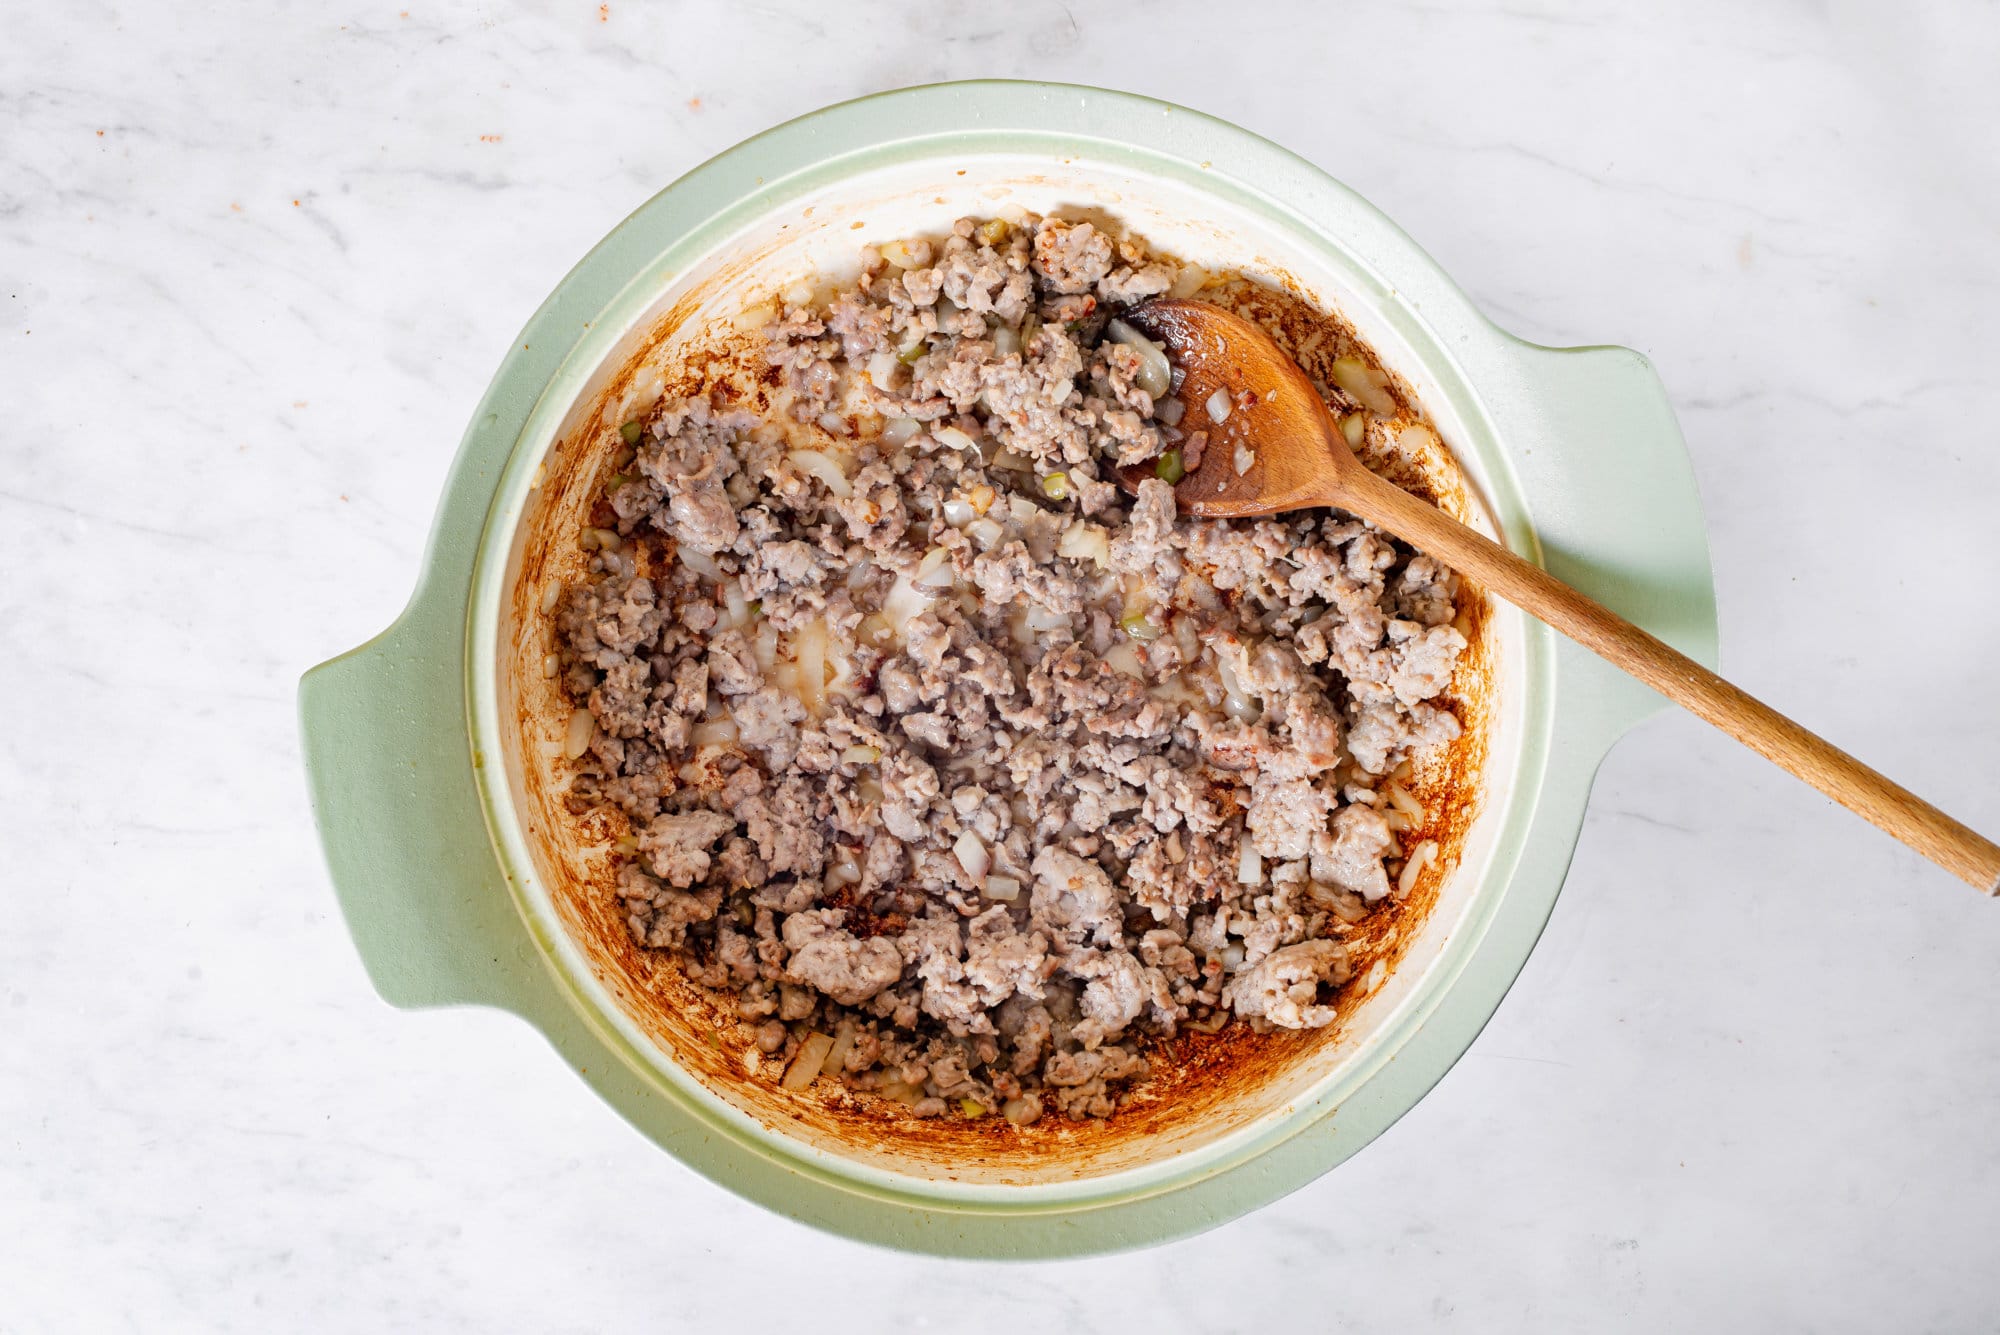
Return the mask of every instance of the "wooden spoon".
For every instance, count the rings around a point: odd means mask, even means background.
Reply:
[[[1701,717],[1979,889],[2000,896],[2000,847],[1545,572],[1370,471],[1350,451],[1334,418],[1306,374],[1256,325],[1220,307],[1199,301],[1158,299],[1123,317],[1165,347],[1182,372],[1182,430],[1207,432],[1207,444],[1196,468],[1174,486],[1179,514],[1207,518],[1245,517],[1312,507],[1337,507],[1371,522],[1501,596]],[[1151,461],[1118,470],[1128,491],[1159,472]]]

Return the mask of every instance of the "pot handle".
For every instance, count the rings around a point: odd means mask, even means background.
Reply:
[[[1502,389],[1487,400],[1523,496],[1528,496],[1540,560],[1552,574],[1713,670],[1717,660],[1717,614],[1705,525],[1691,464],[1664,385],[1646,357],[1625,347],[1548,348],[1510,339],[1496,353],[1507,361],[1488,382]],[[1566,711],[1585,710],[1606,748],[1635,724],[1671,706],[1666,699],[1569,640],[1558,640],[1557,659]]]
[[[306,673],[299,688],[302,737],[312,804],[340,907],[371,981],[385,1001],[402,1008],[481,1003],[515,1010],[537,967],[489,842],[474,782],[464,717],[463,591],[440,592],[433,579],[420,588],[401,617],[377,638]]]

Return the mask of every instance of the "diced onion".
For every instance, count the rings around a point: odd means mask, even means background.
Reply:
[[[1398,435],[1398,446],[1404,454],[1417,457],[1425,456],[1438,445],[1438,439],[1428,426],[1418,423],[1412,423],[1402,428]]]
[[[631,406],[633,416],[643,416],[661,397],[665,388],[665,376],[658,366],[648,366],[635,380],[625,399]]]
[[[843,749],[840,758],[846,764],[871,764],[879,761],[882,753],[879,748],[871,745],[854,745]]]
[[[949,560],[949,554],[943,547],[933,547],[919,563],[913,582],[919,588],[941,588],[949,586],[955,578],[955,572]]]
[[[1233,401],[1226,388],[1217,388],[1205,402],[1205,410],[1212,421],[1219,424],[1227,420],[1233,408]]]
[[[827,630],[824,620],[814,619],[795,631],[793,645],[798,676],[798,689],[801,700],[814,715],[823,714],[826,704],[825,664],[827,645]]]
[[[1004,539],[1005,534],[1001,524],[990,518],[980,518],[967,525],[966,532],[983,550],[989,550],[996,546]]]
[[[848,436],[852,430],[846,419],[839,414],[829,411],[820,414],[816,420],[817,424],[829,434],[837,436]]]
[[[1167,393],[1171,385],[1172,369],[1164,350],[1138,330],[1121,320],[1113,319],[1107,324],[1106,333],[1108,337],[1133,349],[1141,357],[1141,365],[1135,379],[1136,386],[1157,400]]]
[[[1336,919],[1344,923],[1351,925],[1365,918],[1368,912],[1366,904],[1357,896],[1333,887],[1314,886],[1313,900],[1326,906]]]
[[[580,758],[588,748],[595,729],[595,719],[588,709],[578,708],[573,711],[569,719],[565,736],[564,753],[567,758],[573,760]]]
[[[718,746],[704,746],[697,749],[694,756],[676,771],[683,782],[690,785],[699,784],[706,777],[712,777],[709,767],[723,749]]]
[[[1255,453],[1245,445],[1239,443],[1235,448],[1233,461],[1236,474],[1240,476],[1246,473],[1253,465],[1255,461]]]
[[[1169,290],[1169,295],[1176,299],[1191,297],[1208,283],[1209,273],[1199,266],[1186,266],[1181,272]]]
[[[1343,437],[1350,449],[1359,449],[1365,440],[1366,430],[1366,418],[1363,413],[1357,412],[1344,415],[1340,424]]]
[[[1232,942],[1222,951],[1221,956],[1225,968],[1231,972],[1236,972],[1243,968],[1247,959],[1247,952],[1245,947],[1239,943]]]
[[[727,623],[729,628],[739,628],[750,622],[749,602],[743,593],[738,580],[726,579],[721,582],[720,588],[723,598]]]
[[[1115,670],[1134,679],[1143,681],[1146,677],[1145,667],[1134,644],[1128,640],[1112,645],[1105,655],[1103,661]]]
[[[1338,386],[1378,416],[1390,417],[1395,415],[1398,407],[1394,398],[1386,389],[1387,379],[1386,374],[1367,365],[1358,358],[1345,357],[1334,360],[1330,369],[1332,377]]]
[[[888,420],[881,434],[883,440],[891,444],[903,444],[918,435],[922,428],[920,423],[914,419],[905,417],[896,417]]]
[[[838,1029],[832,1046],[823,1061],[821,1071],[824,1074],[838,1075],[844,1066],[848,1054],[855,1044],[857,1031],[852,1022],[843,1022]]]
[[[1261,854],[1252,838],[1246,834],[1239,847],[1239,857],[1237,869],[1237,879],[1239,883],[1247,885],[1257,885],[1263,883],[1264,875]]]
[[[1158,404],[1155,413],[1155,419],[1166,425],[1177,426],[1184,418],[1185,404],[1179,398],[1168,398]]]
[[[793,452],[790,456],[791,462],[802,471],[819,480],[837,497],[846,498],[853,494],[852,486],[838,462],[831,456],[820,451],[803,450]]]
[[[931,435],[943,446],[963,451],[976,453],[978,448],[975,439],[965,431],[955,426],[933,427]]]
[[[898,575],[884,598],[878,616],[888,640],[898,640],[906,633],[908,623],[926,609],[939,590],[918,588],[906,571]],[[879,637],[874,643],[883,643]]]
[[[1420,826],[1426,820],[1426,811],[1422,804],[1400,784],[1392,781],[1385,788],[1385,794],[1390,804]]]
[[[540,609],[545,615],[553,612],[560,601],[563,591],[563,585],[558,581],[551,583],[544,588],[540,602]]]
[[[1066,615],[1036,603],[1029,608],[1024,619],[1029,631],[1045,632],[1069,626],[1069,619]]]
[[[705,720],[695,725],[690,732],[691,744],[698,746],[731,744],[738,740],[739,733],[736,723],[728,717],[720,717]]]
[[[677,557],[681,565],[712,581],[721,581],[724,577],[723,572],[710,555],[684,545],[677,548]]]
[[[1065,530],[1058,543],[1058,554],[1073,560],[1090,559],[1101,568],[1108,569],[1110,564],[1108,535],[1102,527],[1078,521]]]
[[[795,1092],[805,1089],[821,1072],[822,1066],[834,1045],[834,1037],[814,1032],[805,1039],[781,1082],[784,1089]]]
[[[854,637],[857,643],[865,646],[884,647],[896,639],[897,629],[884,613],[876,613],[863,618],[854,630]]]
[[[1023,885],[1018,879],[1002,875],[988,875],[983,891],[987,898],[998,901],[1009,902],[1017,900]]]
[[[1263,706],[1245,691],[1226,657],[1218,654],[1216,658],[1218,675],[1225,692],[1224,711],[1232,718],[1246,722],[1254,721],[1261,716]]]
[[[1162,632],[1158,626],[1150,622],[1143,611],[1134,610],[1127,613],[1121,618],[1120,626],[1132,639],[1148,643],[1159,638]]]
[[[879,249],[883,259],[901,269],[907,270],[923,267],[919,260],[915,245],[929,243],[914,243],[909,240],[900,239],[883,244]]]
[[[781,296],[786,306],[794,308],[804,308],[811,305],[813,297],[813,291],[810,284],[802,280],[793,284],[784,290]]]
[[[1021,345],[1020,333],[1011,327],[1002,325],[993,332],[993,341],[995,355],[1003,359],[1019,353]]]
[[[1438,844],[1431,840],[1423,840],[1409,856],[1398,878],[1396,893],[1399,898],[1406,897],[1415,886],[1424,869],[1434,861],[1438,853]]]
[[[542,674],[544,678],[554,678],[560,670],[560,657],[553,652],[545,656],[542,667]]]
[[[969,829],[961,832],[953,846],[954,855],[970,880],[977,886],[984,886],[991,866],[991,854],[977,835]]]
[[[962,527],[970,522],[976,516],[976,512],[970,500],[960,497],[953,497],[943,502],[943,511],[946,521],[954,527]]]
[[[990,466],[1003,471],[1020,472],[1032,471],[1033,464],[1029,459],[1009,448],[1000,448],[989,462]]]
[[[869,357],[866,366],[868,378],[879,389],[890,392],[894,387],[896,374],[901,364],[896,354],[891,351],[883,350],[875,353]]]
[[[975,514],[983,516],[989,512],[997,496],[997,492],[990,486],[981,483],[967,493],[967,498],[972,504]]]
[[[1001,1111],[1005,1120],[1015,1125],[1026,1125],[1036,1120],[1039,1113],[1039,1100],[1031,1102],[1029,1096],[1010,1098],[1003,1103]]]

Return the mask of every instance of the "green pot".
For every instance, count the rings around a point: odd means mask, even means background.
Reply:
[[[1496,330],[1418,247],[1374,209],[1309,164],[1242,130],[1172,105],[1103,90],[1028,83],[963,83],[904,90],[830,108],[764,133],[705,164],[642,206],[575,268],[522,331],[476,412],[447,484],[416,595],[388,632],[305,676],[300,705],[314,805],[345,918],[379,993],[397,1007],[484,1004],[517,1013],[633,1125],[699,1173],[787,1215],[854,1238],[915,1251],[990,1257],[1074,1256],[1153,1243],[1207,1229],[1294,1190],[1353,1154],[1413,1105],[1467,1048],[1525,962],[1563,882],[1595,769],[1614,740],[1665,702],[1511,609],[1496,609],[1495,717],[1480,809],[1462,856],[1416,942],[1354,1029],[1223,1124],[1161,1137],[1151,1154],[1026,1168],[901,1158],[895,1143],[861,1148],[772,1115],[648,1030],[553,895],[563,856],[533,790],[540,760],[524,725],[522,590],[536,570],[530,533],[548,507],[551,453],[589,439],[635,392],[616,375],[659,330],[711,327],[750,269],[767,285],[852,256],[856,244],[1011,204],[1102,209],[1171,252],[1281,271],[1349,321],[1422,398],[1504,541],[1697,659],[1714,663],[1715,613],[1700,507],[1678,430],[1658,379],[1640,355],[1620,348],[1544,349]]]

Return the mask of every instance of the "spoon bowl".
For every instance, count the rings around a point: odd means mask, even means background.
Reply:
[[[1198,461],[1174,486],[1179,513],[1200,518],[1248,517],[1316,506],[1343,505],[1345,474],[1366,471],[1347,446],[1325,402],[1309,378],[1256,324],[1217,305],[1193,300],[1155,300],[1124,316],[1126,322],[1168,349],[1182,375],[1175,395],[1183,405],[1182,428],[1190,439],[1204,437]],[[1117,471],[1122,486],[1133,491],[1145,478],[1162,476],[1156,461],[1125,465]]]

